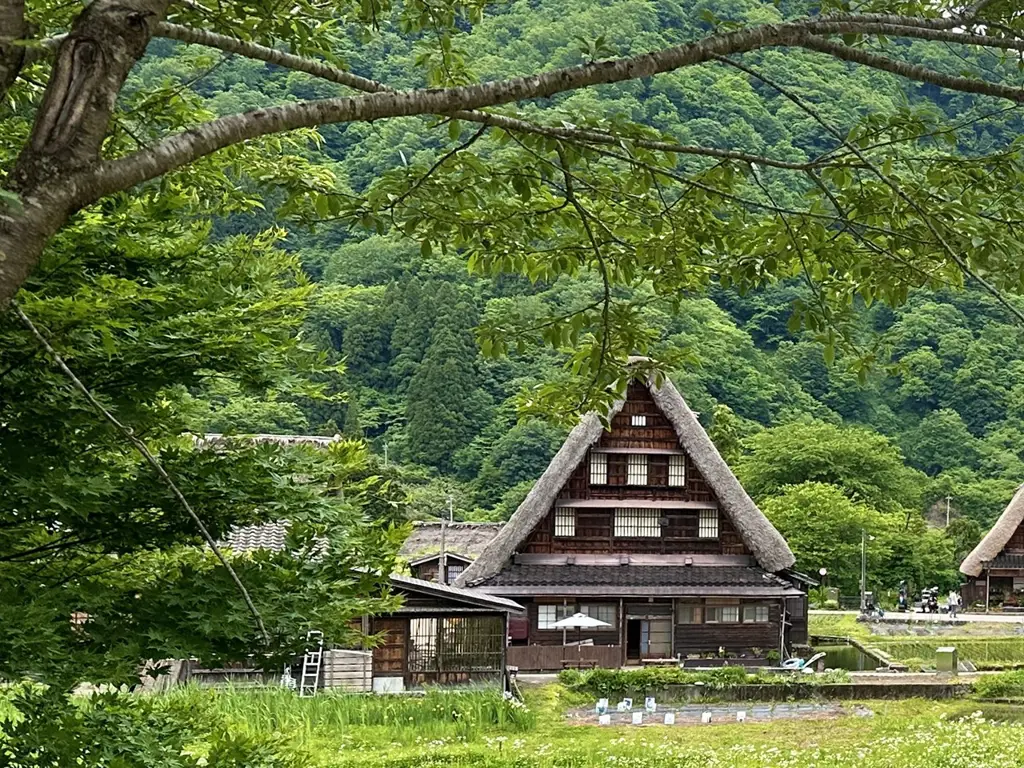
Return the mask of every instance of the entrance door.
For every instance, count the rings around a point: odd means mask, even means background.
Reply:
[[[373,633],[386,633],[382,643],[373,649],[373,671],[375,676],[390,677],[404,677],[406,670],[406,646],[408,631],[408,620],[393,618],[374,618],[373,623]]]
[[[649,658],[668,658],[671,654],[671,618],[632,618],[627,620],[627,660],[636,661]]]

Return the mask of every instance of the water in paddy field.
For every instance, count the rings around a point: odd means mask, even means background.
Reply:
[[[825,667],[830,668],[842,669],[850,671],[872,671],[881,665],[879,661],[851,645],[824,645],[815,647],[815,652],[826,652]]]

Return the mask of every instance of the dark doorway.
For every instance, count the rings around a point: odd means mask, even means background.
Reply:
[[[626,634],[626,639],[627,659],[635,660],[639,660],[641,656],[641,648],[642,628],[643,620],[637,619],[630,619],[627,621]]]

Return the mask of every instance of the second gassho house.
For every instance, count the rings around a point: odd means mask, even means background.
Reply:
[[[673,384],[667,380],[659,387],[652,381],[630,384],[626,398],[613,408],[608,431],[595,413],[583,417],[514,515],[455,583],[514,600],[527,608],[527,618],[513,624],[509,663],[524,669],[556,669],[578,655],[607,667],[724,651],[737,654],[787,656],[794,644],[807,643],[806,579],[791,571],[795,559],[785,540],[749,497]],[[577,633],[552,628],[556,621],[580,611],[609,624],[607,628],[582,631],[583,647],[567,651],[565,644],[576,640]]]

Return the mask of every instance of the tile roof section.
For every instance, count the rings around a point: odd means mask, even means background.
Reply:
[[[287,530],[287,521],[277,521],[258,525],[233,528],[223,540],[218,542],[219,546],[230,549],[236,553],[243,553],[263,549],[278,552],[284,549]]]

